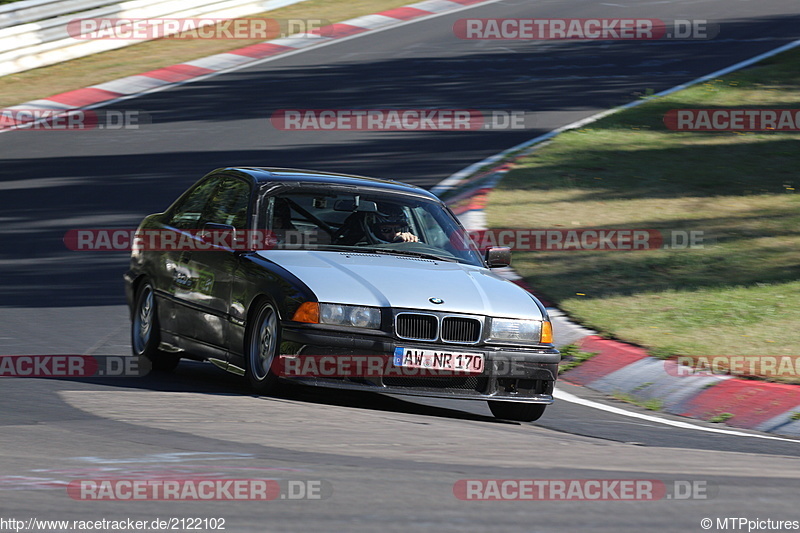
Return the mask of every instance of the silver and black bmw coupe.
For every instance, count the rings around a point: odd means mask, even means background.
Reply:
[[[552,400],[560,355],[553,345],[551,325],[546,310],[533,295],[490,271],[510,263],[510,250],[501,247],[478,251],[450,210],[432,193],[400,182],[303,170],[272,168],[222,168],[207,174],[164,212],[146,217],[136,232],[129,271],[125,275],[126,293],[131,312],[133,352],[161,370],[173,370],[181,357],[210,361],[223,369],[246,376],[255,391],[267,394],[280,378],[320,386],[400,394],[486,401],[498,418],[530,421],[538,419]]]

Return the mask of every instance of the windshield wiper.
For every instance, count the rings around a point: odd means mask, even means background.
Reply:
[[[366,246],[344,245],[334,245],[326,244],[318,246],[317,250],[348,252],[356,254],[361,253],[373,253],[385,255],[401,255],[439,261],[452,262],[459,262],[458,258],[452,257],[445,257],[433,254],[422,252],[406,250],[401,250],[389,248],[379,248]]]
[[[458,262],[457,258],[451,257],[450,258],[428,253],[408,250],[402,250],[386,248],[367,248],[371,252],[389,255],[400,255],[413,257],[450,262]]]

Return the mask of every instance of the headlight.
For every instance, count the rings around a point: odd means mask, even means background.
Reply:
[[[337,324],[341,324],[345,315],[344,306],[332,304],[322,304],[320,307],[320,318],[322,323]]]
[[[542,321],[532,320],[506,319],[500,318],[492,318],[490,332],[488,342],[494,341],[505,342],[520,344],[537,344],[550,341],[542,339]]]
[[[323,303],[320,306],[320,323],[334,325],[347,326],[371,329],[378,329],[380,326],[381,318],[380,309],[370,307]]]

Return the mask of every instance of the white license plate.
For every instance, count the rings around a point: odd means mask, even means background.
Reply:
[[[397,367],[414,368],[460,372],[475,374],[482,373],[484,369],[484,354],[478,353],[467,353],[455,351],[422,349],[403,347],[395,347],[393,363]]]

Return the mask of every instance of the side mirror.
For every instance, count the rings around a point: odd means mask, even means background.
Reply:
[[[205,243],[211,244],[215,242],[214,234],[229,233],[232,237],[235,233],[235,228],[231,225],[207,222],[203,226],[201,230],[198,234],[200,240]]]
[[[510,248],[504,247],[488,247],[485,252],[485,261],[489,268],[502,267],[508,267],[511,263],[511,252]]]

